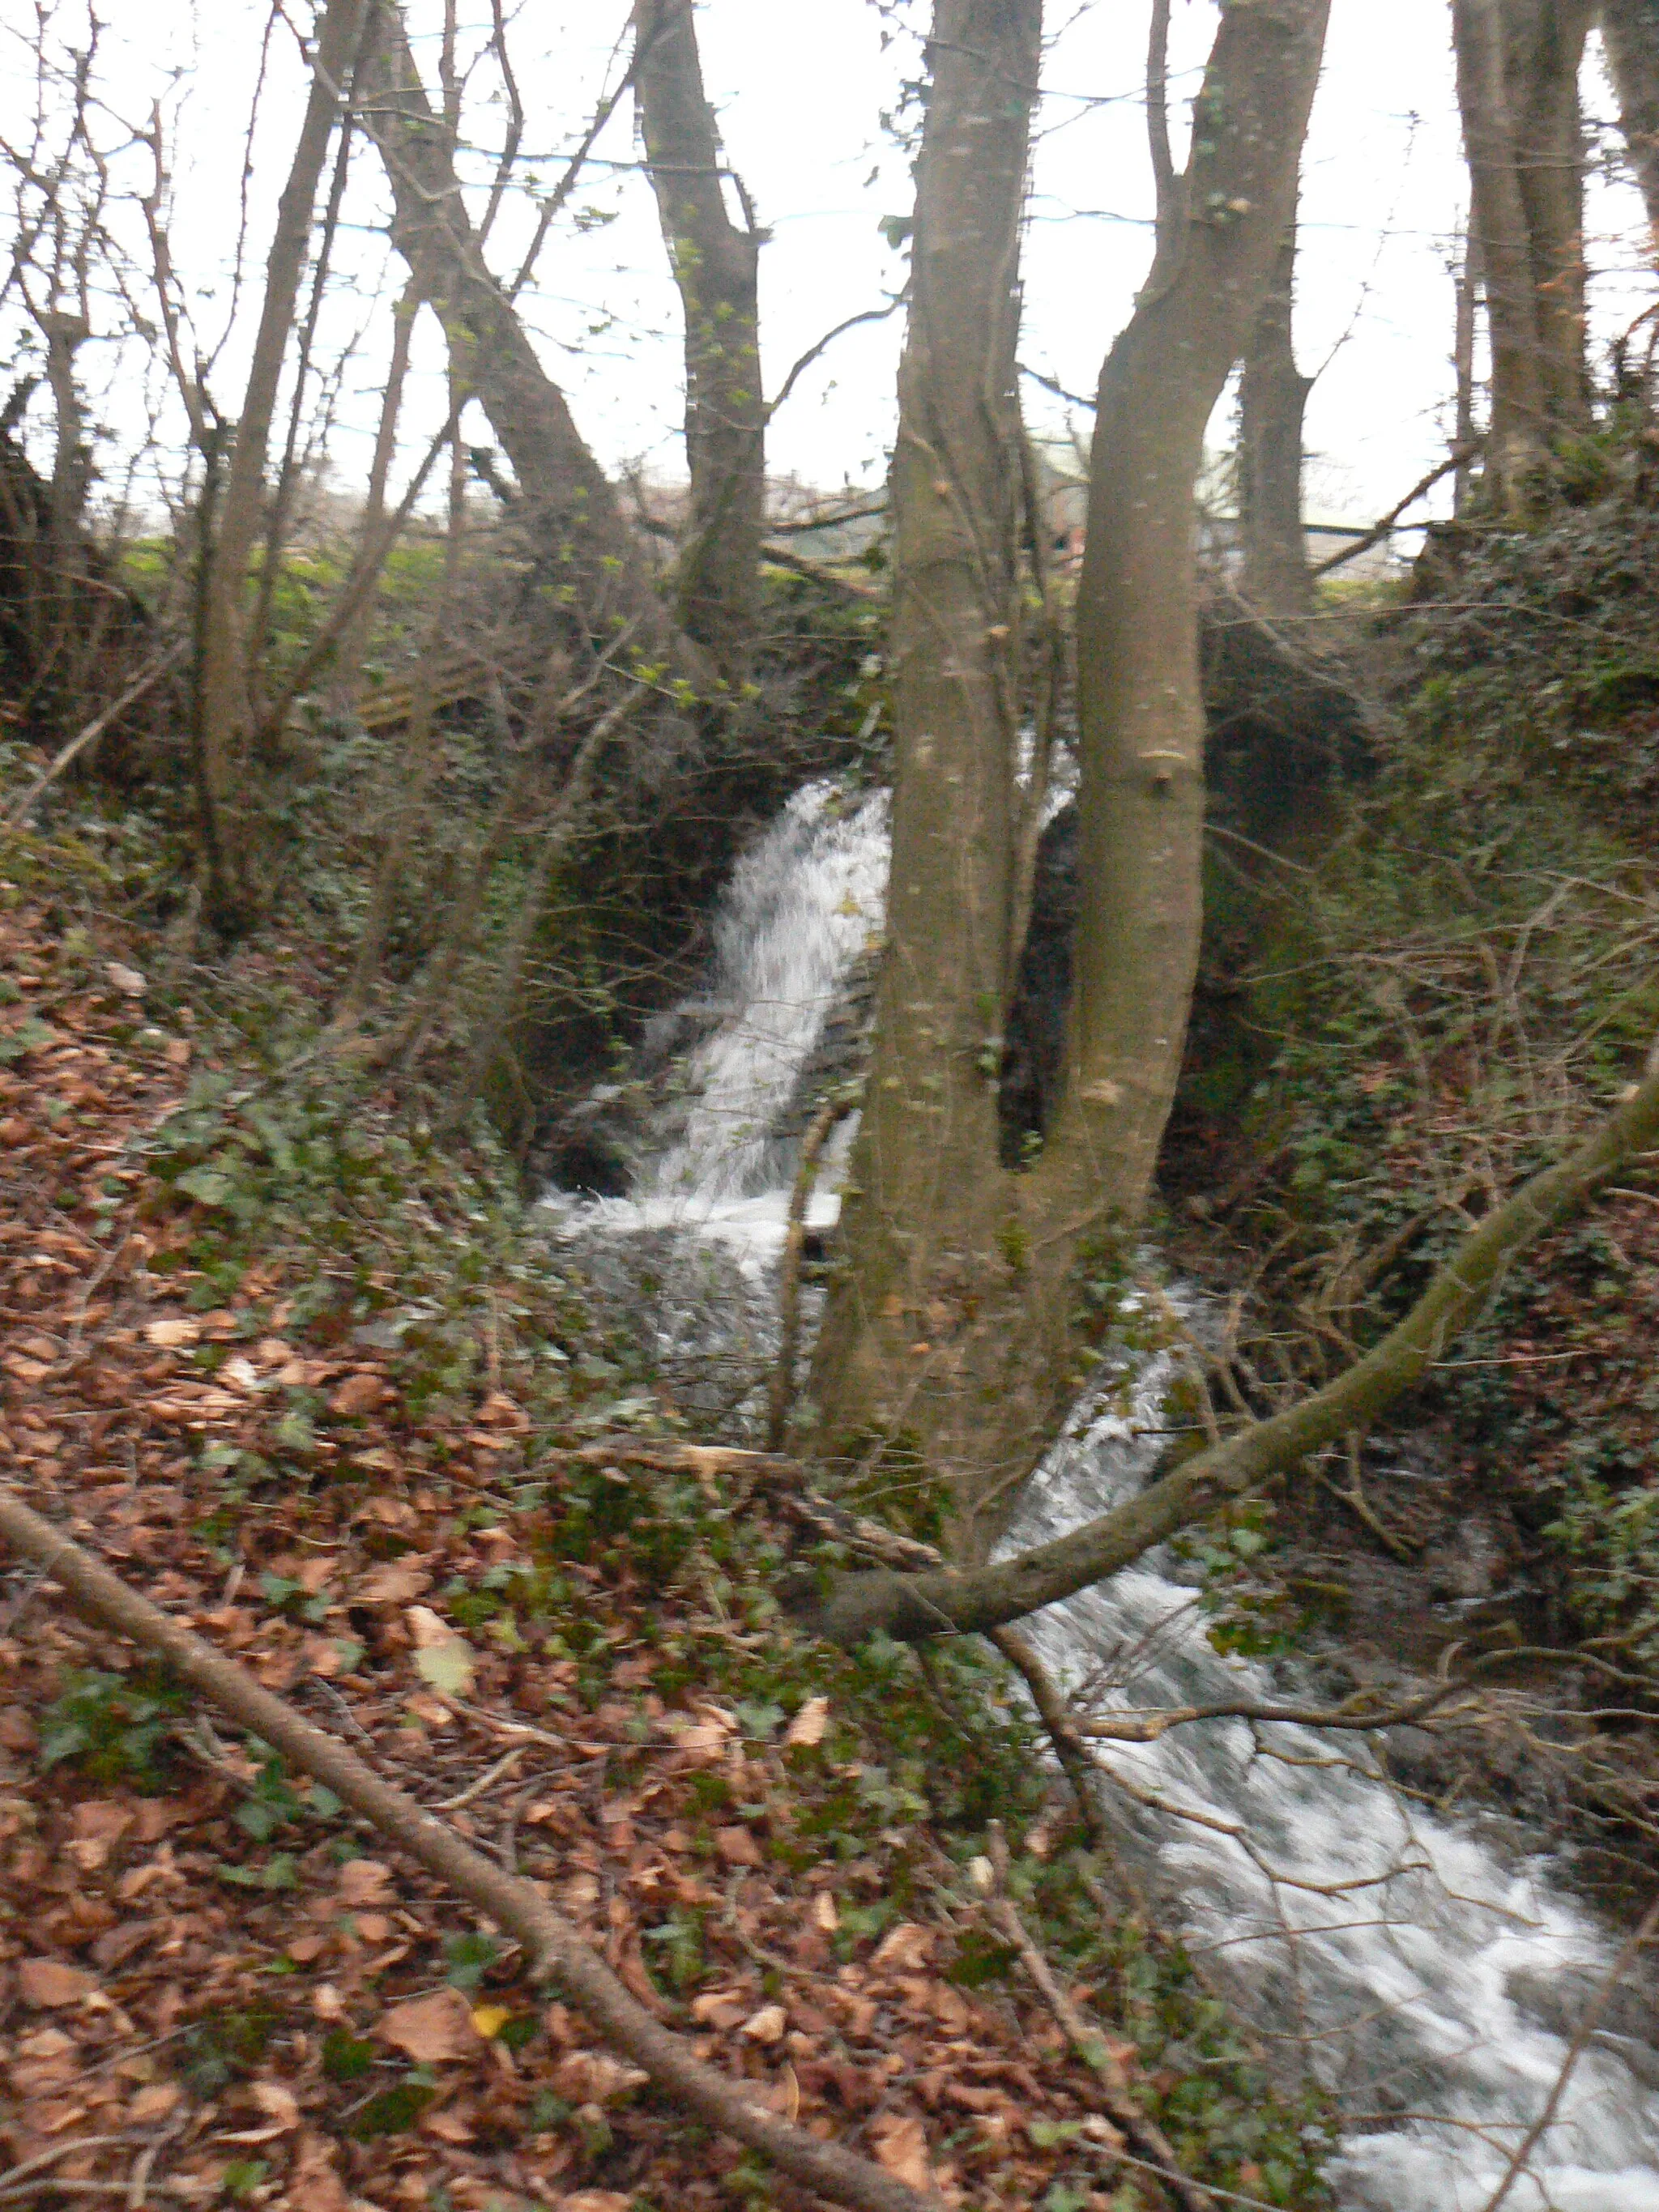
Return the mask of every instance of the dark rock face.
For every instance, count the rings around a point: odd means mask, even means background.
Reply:
[[[1333,784],[1364,773],[1368,757],[1363,708],[1338,672],[1310,661],[1230,595],[1212,596],[1200,635],[1208,732],[1206,762],[1211,823],[1272,852],[1314,837]],[[1006,1030],[1000,1099],[1004,1165],[1019,1167],[1048,1127],[1060,1076],[1078,909],[1078,817],[1070,802],[1050,820],[1039,840],[1030,923]],[[648,1019],[623,1081],[604,1083],[562,1116],[537,1159],[557,1188],[605,1195],[623,1192],[671,1095],[675,1069],[718,1022],[722,1008],[695,1001]],[[821,1100],[861,1073],[868,1057],[878,956],[872,953],[854,965],[772,1133],[779,1146],[794,1148]],[[1193,1015],[1194,1054],[1212,1050],[1210,1032],[1225,1025],[1227,1010],[1201,982]]]
[[[1270,854],[1315,841],[1334,784],[1364,775],[1370,761],[1363,708],[1339,672],[1302,657],[1237,599],[1218,594],[1206,609],[1200,638],[1206,715],[1206,769],[1210,824]],[[1048,1127],[1060,1077],[1078,908],[1078,825],[1075,805],[1068,802],[1045,828],[1038,846],[1031,915],[1006,1028],[1000,1098],[1004,1165],[1017,1168]],[[1229,960],[1208,923],[1206,957],[1193,1012],[1193,1055],[1213,1052],[1228,1012],[1211,985],[1214,969]],[[1232,933],[1249,926],[1234,902]]]
[[[1038,843],[1030,916],[1013,1000],[1006,1024],[999,1103],[1004,1166],[1020,1166],[1033,1137],[1040,1137],[1048,1126],[1060,1079],[1078,909],[1077,868],[1079,828],[1076,804],[1068,802],[1045,827]]]

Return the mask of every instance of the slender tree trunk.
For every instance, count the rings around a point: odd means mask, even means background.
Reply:
[[[1459,96],[1472,189],[1472,230],[1484,282],[1492,358],[1490,424],[1482,483],[1482,502],[1496,513],[1521,517],[1534,505],[1546,482],[1553,445],[1586,419],[1582,221],[1582,166],[1577,87],[1591,0],[1453,0]]]
[[[1080,910],[1066,1085],[1055,1128],[1036,1173],[1054,1219],[1133,1224],[1144,1211],[1179,1067],[1200,936],[1204,719],[1198,659],[1192,504],[1206,428],[1230,370],[1253,329],[1293,214],[1298,164],[1322,54],[1329,0],[1237,0],[1225,7],[1197,102],[1180,241],[1156,266],[1133,318],[1108,356],[1099,386],[1085,553],[1078,605]]]
[[[836,1443],[854,1443],[864,1431],[912,1438],[943,1465],[971,1455],[976,1409],[957,1387],[960,1341],[980,1281],[1004,1271],[995,1238],[1003,1212],[995,1084],[1007,982],[1016,736],[1011,666],[1022,467],[1015,388],[1019,239],[1040,44],[1041,0],[935,0],[930,96],[918,169],[910,320],[899,380],[899,422],[890,494],[895,534],[891,653],[895,748],[892,851],[872,1074],[844,1210],[845,1261],[833,1291],[815,1366],[817,1407]]]
[[[1303,514],[1304,428],[1306,404],[1313,383],[1297,369],[1293,343],[1293,311],[1297,243],[1294,225],[1280,247],[1272,280],[1244,356],[1240,395],[1239,501],[1243,534],[1242,589],[1251,604],[1270,617],[1293,619],[1309,615],[1314,603]]]
[[[245,651],[243,599],[259,520],[275,403],[309,243],[319,179],[338,112],[340,87],[348,80],[374,0],[330,0],[318,24],[308,98],[267,262],[265,289],[244,401],[232,444],[215,538],[210,550],[198,665],[204,811],[215,817],[226,880],[209,887],[210,920],[221,928],[240,926],[248,899],[244,746],[250,720],[249,676]]]
[[[1199,937],[1202,736],[1194,566],[1194,494],[1206,425],[1255,319],[1292,213],[1297,164],[1322,52],[1328,0],[1236,0],[1224,9],[1198,107],[1179,220],[1100,381],[1085,561],[1078,606],[1081,911],[1063,1095],[1042,1158],[1028,1175],[1001,1170],[995,1094],[1005,999],[1015,719],[1006,669],[1018,449],[1010,401],[1027,96],[1036,79],[1036,9],[939,0],[919,186],[911,333],[903,367],[894,481],[896,787],[893,861],[872,1082],[814,1385],[827,1447],[872,1457],[872,1437],[906,1445],[950,1486],[948,1542],[957,1558],[981,1558],[1006,1523],[1024,1479],[1057,1427],[1085,1364],[1073,1264],[1091,1244],[1134,1225],[1144,1208],[1179,1065]]]
[[[1601,23],[1631,162],[1645,201],[1650,228],[1652,252],[1659,258],[1659,0],[1602,0]]]
[[[359,533],[359,546],[371,546],[382,526],[386,511],[386,496],[409,364],[414,325],[424,297],[417,277],[410,276],[395,311],[392,343]],[[362,667],[374,618],[373,598],[368,594],[342,629],[330,674],[330,691],[337,708],[348,708],[362,683]]]
[[[1465,235],[1455,283],[1454,340],[1454,365],[1455,385],[1455,444],[1461,456],[1454,477],[1454,519],[1462,520],[1469,509],[1473,482],[1471,462],[1476,442],[1474,361],[1477,310],[1480,286],[1477,246],[1473,233]]]
[[[449,136],[419,76],[398,10],[387,4],[368,69],[365,118],[386,164],[394,200],[392,238],[448,329],[466,377],[495,428],[550,556],[568,578],[567,601],[580,608],[600,639],[631,623],[639,651],[650,660],[676,657],[676,637],[651,573],[609,481],[579,434],[563,394],[548,376],[511,301],[483,265],[461,195]]]
[[[1584,145],[1579,80],[1586,40],[1595,14],[1595,0],[1511,0],[1520,18],[1511,41],[1511,72],[1525,88],[1520,105],[1520,184],[1528,221],[1533,283],[1536,296],[1543,398],[1554,438],[1584,429],[1589,422],[1589,391],[1586,362],[1586,273],[1583,234]]]
[[[682,628],[708,651],[727,682],[744,681],[750,669],[759,611],[760,549],[764,521],[764,411],[758,348],[757,273],[761,236],[744,196],[745,224],[734,224],[726,209],[717,123],[702,82],[691,0],[640,0],[634,14],[638,54],[635,78],[641,121],[662,229],[684,311],[686,387],[685,439],[690,483],[689,526],[674,574],[677,611]]]

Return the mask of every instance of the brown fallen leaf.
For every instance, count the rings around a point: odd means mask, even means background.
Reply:
[[[148,1341],[161,1348],[174,1348],[195,1344],[201,1339],[202,1328],[199,1320],[185,1316],[161,1319],[147,1325],[143,1333]]]
[[[830,1703],[826,1696],[819,1696],[810,1699],[804,1705],[790,1723],[782,1740],[786,1747],[813,1747],[821,1743],[827,1729]]]
[[[335,1390],[328,1401],[331,1411],[343,1416],[362,1415],[374,1410],[391,1394],[381,1375],[374,1370],[360,1370],[348,1376]]]
[[[872,1966],[896,1972],[912,1972],[925,1966],[932,1951],[933,1940],[932,1931],[915,1923],[899,1923],[884,1936],[872,1956]]]
[[[352,1593],[352,1602],[364,1606],[404,1605],[430,1586],[432,1577],[417,1559],[407,1558],[376,1565],[363,1577]]]
[[[337,1887],[341,1903],[351,1910],[385,1902],[392,1878],[391,1868],[385,1863],[368,1857],[348,1861],[341,1869]]]
[[[574,2105],[603,2105],[621,2099],[643,2085],[650,2078],[642,2069],[628,2064],[605,2053],[580,2050],[568,2053],[553,2072],[550,2082],[556,2094]]]
[[[422,2132],[454,2145],[465,2144],[474,2140],[475,2131],[462,2110],[455,2108],[445,2108],[423,2114],[419,2124]]]
[[[22,1960],[17,1968],[18,1990],[24,2002],[37,2008],[54,2008],[78,2002],[97,1987],[96,1978],[88,1971],[52,1958],[36,1958]]]
[[[936,2184],[928,2158],[926,2135],[921,2120],[914,2116],[885,2115],[872,2121],[868,2133],[877,2161],[895,2178],[920,2191],[932,2192]]]
[[[763,1863],[761,1852],[750,1829],[740,1824],[718,1828],[714,1838],[720,1856],[729,1865],[759,1869]]]
[[[788,2016],[781,2005],[773,2003],[759,2009],[744,2022],[742,2032],[744,2036],[758,2043],[769,2045],[781,2039],[787,2028]]]
[[[562,2195],[557,2201],[557,2212],[629,2212],[635,2201],[633,2197],[601,2190],[585,2190]]]
[[[13,1704],[0,1710],[0,1747],[15,1753],[28,1754],[39,1748],[39,1737],[34,1723],[24,1708]]]
[[[279,2122],[285,2130],[297,2129],[301,2124],[300,2106],[293,2092],[281,2083],[265,2081],[256,2081],[251,2086],[251,2093],[255,2103],[271,2118]]]
[[[145,2125],[164,2118],[181,2101],[183,2092],[178,2082],[159,2081],[140,2087],[127,2107],[127,2120],[132,2125]]]
[[[419,2064],[471,2059],[483,2048],[483,2040],[474,2026],[470,2005],[460,1991],[451,1988],[392,2007],[378,2021],[373,2032],[379,2039],[394,2045]]]

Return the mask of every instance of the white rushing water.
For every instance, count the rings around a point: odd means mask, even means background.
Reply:
[[[1553,1881],[1548,1862],[1509,1855],[1418,1808],[1376,1777],[1364,1738],[1220,1721],[1176,1729],[1155,1746],[1109,1745],[1104,1761],[1125,1786],[1106,1785],[1139,1839],[1147,1869],[1182,1918],[1191,1948],[1257,1998],[1262,2033],[1309,2065],[1352,2118],[1334,2177],[1345,2212],[1482,2212],[1557,2087],[1569,2043],[1516,2000],[1529,1989],[1557,1991],[1571,2020],[1613,1961],[1609,1938]],[[559,1208],[586,1237],[673,1229],[695,1242],[714,1239],[760,1285],[780,1246],[789,1165],[773,1129],[852,965],[878,925],[885,867],[885,808],[817,787],[799,795],[736,870],[718,926],[715,993],[726,1012],[692,1060],[677,1126],[630,1199]],[[1033,1626],[1056,1673],[1099,1686],[1097,1703],[1150,1708],[1282,1695],[1266,1668],[1217,1654],[1206,1639],[1190,1593],[1153,1559],[1042,1616]],[[1659,2057],[1602,2033],[1580,2056],[1546,2129],[1504,2201],[1507,2212],[1659,2212]],[[1140,1354],[1113,1380],[1109,1414],[1081,1413],[1032,1483],[1007,1542],[1016,1549],[1062,1533],[1134,1491],[1156,1458],[1175,1354]],[[820,1218],[833,1218],[833,1193],[817,1201]]]

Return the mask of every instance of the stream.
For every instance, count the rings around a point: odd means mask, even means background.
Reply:
[[[1556,2089],[1577,2016],[1614,1959],[1615,1945],[1521,1835],[1489,1837],[1427,1813],[1376,1775],[1364,1736],[1215,1721],[1176,1729],[1155,1746],[1113,1744],[1103,1757],[1108,1802],[1139,1856],[1143,1875],[1200,1963],[1221,1978],[1282,2073],[1305,2065],[1336,2100],[1346,2132],[1331,2177],[1344,2212],[1483,2212]],[[793,1146],[779,1130],[849,971],[879,929],[886,869],[885,801],[817,785],[797,795],[736,867],[716,921],[714,969],[696,1043],[626,1199],[548,1198],[555,1224],[592,1272],[634,1283],[636,1312],[665,1364],[728,1378],[726,1402],[736,1416],[771,1348],[772,1275],[783,1239]],[[1286,1683],[1261,1664],[1218,1655],[1206,1638],[1191,1591],[1155,1555],[1030,1624],[1048,1663],[1068,1683],[1088,1680],[1097,1704],[1143,1708],[1283,1696]],[[1659,2050],[1629,2036],[1628,2004],[1587,2043],[1504,2203],[1505,2212],[1659,2212]],[[1176,1353],[1121,1353],[1108,1368],[1030,1486],[1006,1548],[1046,1541],[1133,1492],[1152,1469]],[[851,1133],[845,1124],[809,1217],[820,1228],[834,1224],[836,1176]]]

